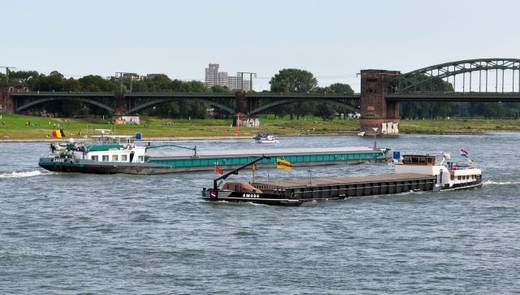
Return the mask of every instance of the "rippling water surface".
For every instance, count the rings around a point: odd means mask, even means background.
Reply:
[[[50,173],[37,168],[38,157],[48,152],[48,144],[20,143],[0,144],[0,294],[19,293],[45,294],[49,293],[146,294],[167,293],[178,294],[235,293],[239,294],[394,293],[520,293],[520,181],[519,152],[520,134],[501,133],[479,136],[404,135],[397,139],[383,139],[379,144],[405,152],[456,153],[459,147],[467,148],[484,171],[485,185],[479,190],[439,193],[419,193],[372,197],[317,203],[297,208],[291,208],[245,204],[223,204],[207,203],[199,199],[201,188],[212,184],[213,173],[150,176],[65,174]],[[370,146],[372,140],[354,137],[295,137],[282,139],[280,146]],[[312,176],[365,175],[392,171],[390,166],[377,164],[313,168]],[[183,144],[215,149],[256,148],[249,140],[229,141],[186,142]],[[270,177],[307,177],[307,169],[301,168],[291,172],[270,170]],[[265,180],[267,172],[260,169],[258,177]],[[248,172],[238,178],[249,179]]]

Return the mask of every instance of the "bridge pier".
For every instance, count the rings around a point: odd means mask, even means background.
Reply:
[[[236,126],[237,122],[236,120],[238,116],[239,115],[241,119],[249,119],[249,114],[258,107],[258,99],[256,98],[248,98],[246,97],[246,93],[242,91],[240,91],[235,93],[235,103],[234,112],[235,114],[233,120],[233,126]]]
[[[125,96],[124,94],[116,94],[115,99],[114,113],[112,114],[115,116],[122,116],[127,114],[127,113],[130,109],[128,102],[128,100]]]
[[[360,102],[361,108],[360,129],[367,135],[372,135],[376,132],[373,128],[377,128],[377,134],[393,136],[399,135],[399,131],[398,127],[400,119],[399,107],[400,108],[399,102],[387,102],[385,98],[387,94],[392,92],[395,85],[391,83],[401,73],[397,71],[375,70],[361,70],[361,97]]]
[[[10,87],[5,87],[0,89],[0,112],[15,113],[16,111],[16,106],[17,108],[16,102],[11,95],[11,93],[18,92],[26,92],[28,91],[28,87],[22,86],[8,86]]]

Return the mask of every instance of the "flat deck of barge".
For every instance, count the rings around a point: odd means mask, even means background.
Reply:
[[[435,177],[424,174],[406,173],[398,174],[394,173],[392,174],[376,175],[345,177],[329,178],[301,179],[292,179],[274,182],[264,183],[255,183],[251,185],[255,186],[276,189],[280,190],[297,189],[303,188],[335,186],[373,183],[396,182],[403,181],[436,179]]]
[[[171,167],[182,172],[191,171],[212,170],[216,164],[225,169],[235,168],[248,163],[257,158],[263,155],[269,157],[262,160],[257,163],[259,167],[275,167],[277,159],[283,159],[291,162],[295,167],[300,166],[314,166],[369,162],[379,162],[386,161],[386,154],[380,149],[375,150],[367,147],[321,147],[319,148],[283,148],[257,149],[217,150],[210,151],[208,150],[202,150],[198,151],[196,157],[192,151],[178,151],[167,153],[155,151],[145,158],[147,163]]]
[[[423,174],[405,173],[390,174],[367,176],[328,178],[302,179],[283,180],[275,182],[263,183],[239,183],[229,182],[225,184],[223,190],[203,190],[203,195],[206,199],[214,201],[218,200],[229,201],[242,201],[275,205],[283,205],[296,206],[309,201],[331,200],[365,196],[378,195],[395,194],[413,191],[433,191],[436,180],[435,176]]]

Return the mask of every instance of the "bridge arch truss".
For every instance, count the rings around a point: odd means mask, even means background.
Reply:
[[[483,58],[481,59],[471,59],[444,63],[423,68],[400,75],[397,79],[394,84],[395,89],[394,93],[405,93],[434,91],[438,91],[439,83],[441,80],[451,84],[452,88],[451,92],[460,92],[465,93],[469,92],[492,93],[516,93],[520,92],[520,59],[510,58]]]

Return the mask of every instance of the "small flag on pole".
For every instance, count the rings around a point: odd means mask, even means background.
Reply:
[[[289,171],[293,170],[292,169],[292,163],[286,160],[278,159],[277,158],[276,167],[277,169],[281,169]]]
[[[220,165],[216,164],[215,167],[215,172],[218,174],[223,175],[224,173],[224,171]]]
[[[460,149],[461,156],[468,158],[469,154],[465,149],[461,148]]]
[[[61,138],[65,137],[65,133],[64,133],[63,129],[58,129],[60,130],[53,130],[51,133],[51,137],[54,138]]]

